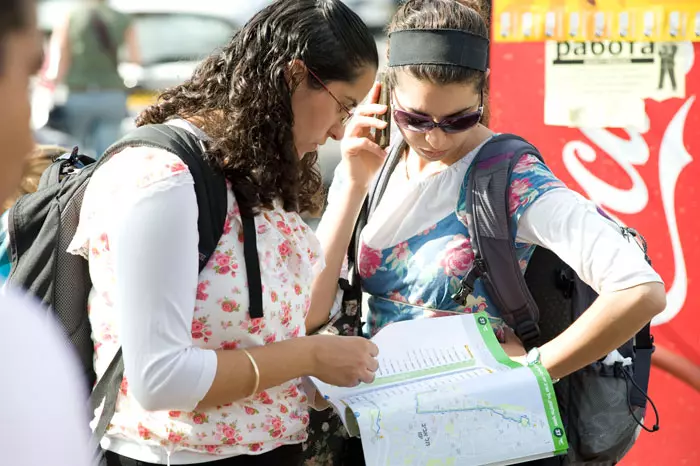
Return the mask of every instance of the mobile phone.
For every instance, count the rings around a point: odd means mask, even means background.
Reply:
[[[386,122],[387,124],[385,128],[376,132],[376,139],[377,143],[382,149],[386,149],[390,144],[391,120],[391,91],[387,81],[386,73],[382,73],[380,76],[381,89],[378,103],[387,106],[387,111],[383,114],[375,116],[379,119]]]

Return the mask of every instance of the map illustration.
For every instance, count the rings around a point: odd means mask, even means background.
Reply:
[[[539,366],[524,367],[509,360],[500,347],[485,316],[476,314],[406,322],[403,329],[397,327],[390,333],[391,326],[381,331],[374,339],[380,349],[380,366],[375,383],[349,389],[329,386],[314,380],[320,390],[338,410],[350,434],[361,437],[367,465],[475,465],[510,464],[565,453],[568,447],[550,380],[545,370]],[[439,341],[430,341],[425,335],[439,335]],[[422,338],[413,340],[411,333],[419,331]]]

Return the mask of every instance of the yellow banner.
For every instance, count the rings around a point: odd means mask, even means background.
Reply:
[[[562,41],[589,41],[604,40],[638,42],[661,41],[689,41],[700,42],[700,0],[493,0],[493,38],[495,42],[532,42],[549,40]]]

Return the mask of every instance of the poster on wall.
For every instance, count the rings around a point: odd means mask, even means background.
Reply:
[[[692,292],[700,277],[700,220],[697,213],[700,206],[700,130],[700,44],[687,45],[675,66],[676,91],[667,91],[659,96],[649,95],[629,118],[634,124],[617,128],[603,127],[593,119],[577,125],[553,126],[545,124],[545,97],[551,76],[546,76],[556,44],[534,43],[496,43],[492,45],[490,89],[491,125],[495,131],[516,133],[536,145],[549,166],[568,186],[590,198],[623,222],[639,230],[647,239],[653,265],[665,281],[667,293],[667,309],[654,320],[652,331],[659,346],[700,367],[700,295]],[[654,368],[649,393],[660,413],[661,430],[653,434],[643,433],[621,466],[645,466],[659,464],[700,464],[700,448],[696,415],[700,414],[700,393],[666,372]],[[659,83],[661,70],[650,62],[644,66],[654,67],[652,79],[633,83],[639,91]],[[562,79],[576,73],[566,70],[551,70]],[[585,87],[587,75],[573,76],[579,87]],[[561,47],[561,60],[570,60],[573,53]],[[643,58],[642,50],[636,52],[628,58]],[[667,86],[671,83],[666,76],[663,85]],[[679,91],[681,79],[685,88]]]
[[[595,42],[547,41],[545,45],[545,109],[544,118],[545,124],[574,127],[623,128],[627,127],[642,128],[645,123],[645,98],[660,101],[672,98],[683,98],[686,94],[686,76],[684,72],[693,56],[693,44],[689,42],[636,42],[602,41]]]

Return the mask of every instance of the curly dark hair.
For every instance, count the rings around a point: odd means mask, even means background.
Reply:
[[[300,162],[294,143],[292,129],[294,122],[291,101],[291,94],[304,78],[297,78],[290,84],[288,80],[290,63],[299,59],[324,82],[340,81],[353,82],[367,66],[378,67],[378,56],[375,42],[367,27],[355,13],[339,0],[277,0],[254,16],[232,39],[226,46],[203,61],[189,80],[162,93],[157,103],[144,111],[137,120],[137,125],[161,123],[175,117],[194,119],[213,140],[207,154],[208,160],[230,180],[242,213],[251,215],[263,208],[272,208],[274,200],[279,200],[287,211],[314,212],[322,206],[323,198],[322,178],[317,165],[317,152],[306,154]],[[308,85],[320,89],[320,85],[307,74]]]
[[[484,11],[482,0],[407,0],[397,11],[388,27],[388,33],[409,29],[459,29],[489,39],[488,20],[489,11]],[[387,78],[390,86],[395,86],[397,82],[396,71],[405,71],[419,79],[428,81],[436,84],[469,83],[473,84],[478,92],[483,92],[484,98],[484,112],[481,123],[488,127],[490,112],[488,101],[488,80],[485,72],[452,65],[431,65],[411,65],[399,67],[392,67],[387,70]]]

